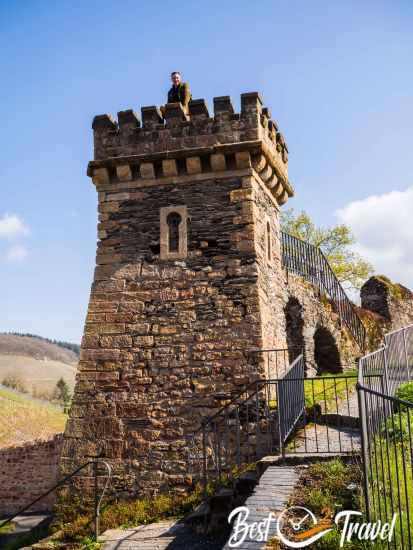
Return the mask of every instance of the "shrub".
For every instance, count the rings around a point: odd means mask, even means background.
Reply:
[[[16,375],[13,374],[9,374],[3,379],[2,384],[5,386],[20,392],[24,393],[28,393],[28,392],[25,381]]]
[[[395,394],[395,397],[402,400],[412,403],[412,413],[413,411],[413,382],[409,382],[400,385]],[[401,411],[402,410],[406,408],[406,406],[402,405],[400,407]]]
[[[387,437],[394,443],[408,442],[413,435],[413,409],[409,413],[406,411],[401,411],[392,415],[383,422],[380,431],[380,435],[385,438]]]

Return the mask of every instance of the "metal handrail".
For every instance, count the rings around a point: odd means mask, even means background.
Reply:
[[[322,251],[317,247],[309,243],[282,231],[281,233],[282,251],[282,261],[283,265],[286,269],[303,277],[326,293],[331,299],[337,312],[344,321],[360,350],[364,351],[366,334],[366,330],[352,303],[347,295]]]
[[[287,379],[289,374],[293,374],[286,391],[282,395],[288,399],[290,389],[296,380],[294,368],[298,365],[301,369],[300,384],[304,378],[304,357],[302,353],[290,364],[283,378],[269,379],[257,379],[249,384],[216,413],[202,420],[201,426],[191,434],[188,444],[190,450],[198,447],[197,441],[199,437],[202,441],[202,451],[196,451],[195,457],[202,457],[202,483],[206,496],[208,462],[211,457],[211,452],[216,455],[216,468],[218,473],[217,477],[220,481],[223,466],[221,461],[225,452],[222,447],[225,439],[227,444],[231,431],[232,437],[237,438],[236,449],[233,465],[241,466],[241,448],[239,438],[241,428],[240,417],[242,413],[246,414],[246,422],[248,426],[249,415],[259,417],[262,413],[268,420],[272,414],[270,403],[273,398],[278,402],[280,395],[277,386],[283,379]],[[285,418],[279,429],[279,442],[281,450],[292,428],[287,426],[291,418]],[[210,435],[215,442],[209,445],[210,453],[207,449],[207,439]],[[219,436],[219,430],[225,429],[225,436]],[[300,412],[304,406],[304,393],[302,390],[302,405]],[[264,392],[261,400],[259,392]],[[281,424],[279,417],[277,423]],[[257,424],[256,430],[260,429]],[[275,391],[273,395],[270,390]],[[227,446],[227,456],[229,450]]]
[[[35,504],[43,499],[57,489],[63,485],[86,467],[93,465],[94,472],[94,528],[95,540],[98,541],[99,530],[100,507],[105,493],[108,487],[112,473],[112,468],[107,462],[101,459],[94,459],[83,464],[59,481],[50,489],[16,512],[8,517],[0,523],[0,529],[9,523],[15,518],[30,509]],[[108,472],[105,485],[100,496],[98,496],[98,476],[97,467],[99,462],[105,465]]]

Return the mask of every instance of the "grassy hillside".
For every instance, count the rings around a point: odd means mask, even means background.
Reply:
[[[76,369],[76,365],[50,360],[38,360],[20,355],[0,355],[0,383],[9,375],[13,375],[19,378],[24,384],[26,390],[34,395],[47,392],[52,392],[60,378],[64,378],[72,391],[74,384]]]
[[[8,446],[18,444],[38,438],[47,438],[64,430],[67,416],[63,413],[61,409],[50,404],[36,400],[25,394],[20,394],[16,392],[0,387],[0,447]]]
[[[74,351],[56,344],[43,338],[25,335],[7,334],[0,334],[0,384],[9,376],[18,378],[25,390],[35,396],[43,396],[52,394],[58,380],[62,377],[72,390],[74,385],[78,356]]]

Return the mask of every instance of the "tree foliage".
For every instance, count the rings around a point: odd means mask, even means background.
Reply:
[[[63,407],[65,413],[67,413],[69,409],[71,400],[71,395],[69,386],[63,378],[60,378],[56,385],[55,392],[55,398]]]
[[[365,280],[373,273],[373,269],[372,265],[361,257],[352,247],[355,243],[355,239],[349,227],[343,224],[331,227],[317,227],[311,219],[309,215],[304,211],[297,214],[293,209],[288,209],[282,212],[281,219],[282,230],[292,235],[317,247],[322,251],[336,275],[339,281],[348,289],[360,289]]]

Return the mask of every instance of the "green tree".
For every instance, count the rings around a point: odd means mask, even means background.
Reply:
[[[69,386],[63,378],[60,378],[56,385],[55,394],[55,398],[63,407],[65,413],[67,413],[69,409],[71,400],[71,395]]]
[[[319,248],[325,256],[339,281],[348,289],[360,289],[365,280],[373,273],[373,266],[355,252],[352,247],[355,243],[355,239],[349,227],[343,224],[331,227],[317,227],[311,219],[309,215],[304,211],[297,214],[293,209],[287,209],[281,213],[281,224],[282,230]]]

